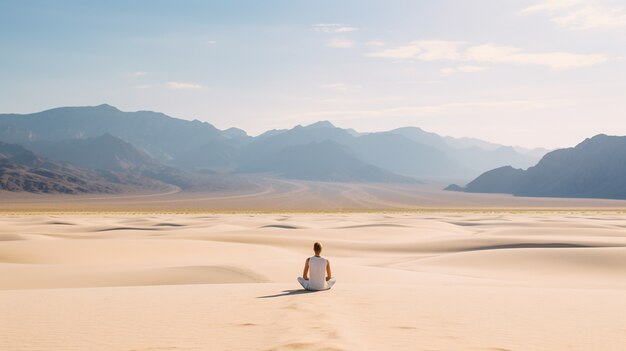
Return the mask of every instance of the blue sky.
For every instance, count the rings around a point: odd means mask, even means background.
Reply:
[[[615,0],[581,0],[290,1],[0,1],[0,113],[29,113],[60,106],[111,104],[125,111],[156,110],[180,118],[205,120],[223,129],[236,125],[254,135],[271,128],[287,128],[320,120],[363,131],[386,130],[403,126],[416,126],[445,135],[477,137],[496,142],[524,146],[569,147],[597,133],[626,135],[626,2]]]

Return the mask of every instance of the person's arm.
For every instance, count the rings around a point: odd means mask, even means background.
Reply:
[[[332,277],[330,263],[327,259],[326,272],[326,281],[330,280]]]
[[[309,259],[311,258],[307,258],[305,264],[303,273],[303,277],[305,280],[309,280],[308,274],[309,268]]]

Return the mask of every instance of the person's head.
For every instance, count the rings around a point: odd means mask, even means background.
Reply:
[[[320,255],[320,254],[322,250],[322,244],[318,242],[315,242],[313,246],[313,249],[315,253],[315,255]]]

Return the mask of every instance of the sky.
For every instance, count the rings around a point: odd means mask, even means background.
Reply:
[[[87,106],[108,103],[124,111],[153,110],[178,118],[207,121],[221,129],[238,126],[253,136],[270,129],[280,129],[327,119],[337,126],[367,132],[414,126],[443,135],[478,138],[507,145],[554,148],[572,146],[598,133],[626,136],[626,0],[431,0],[232,1],[62,1],[0,0],[0,113],[30,113],[61,106]]]

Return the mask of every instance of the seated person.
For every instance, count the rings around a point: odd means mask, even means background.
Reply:
[[[298,281],[305,290],[325,290],[329,289],[337,282],[333,276],[332,278],[330,264],[328,260],[320,256],[322,250],[322,246],[319,242],[315,242],[313,248],[315,255],[306,260],[302,277],[298,277]]]

